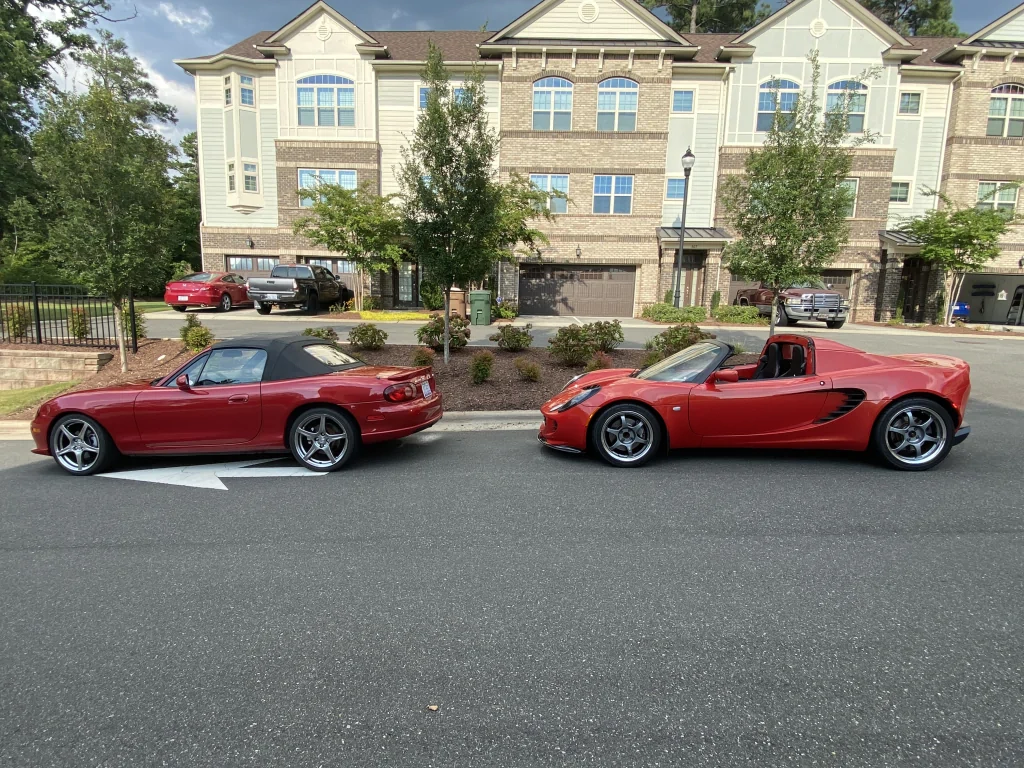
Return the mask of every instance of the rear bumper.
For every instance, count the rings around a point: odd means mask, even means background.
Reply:
[[[362,432],[363,443],[375,443],[398,439],[426,429],[439,421],[443,415],[442,395],[436,391],[431,398],[418,400],[411,403],[375,407],[361,413],[354,407]]]
[[[180,299],[181,295],[171,292],[165,292],[164,299],[165,303],[172,306],[189,306],[212,307],[217,306],[220,300],[220,296],[214,297],[211,295],[198,294],[200,295],[189,295],[183,300]]]
[[[971,427],[966,425],[958,429],[953,438],[953,446],[958,445],[966,440],[971,435]]]
[[[250,300],[257,302],[270,304],[295,303],[302,303],[306,298],[302,295],[294,292],[282,293],[276,293],[253,291],[249,291],[248,295]]]

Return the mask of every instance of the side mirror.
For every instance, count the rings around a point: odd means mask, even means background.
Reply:
[[[735,383],[739,382],[739,375],[738,371],[730,369],[716,371],[712,378],[715,383]]]
[[[176,384],[179,389],[183,391],[190,391],[191,387],[187,375],[183,374],[178,376],[176,380]]]

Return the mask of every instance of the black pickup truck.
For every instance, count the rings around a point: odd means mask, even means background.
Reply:
[[[328,270],[318,265],[279,265],[274,267],[269,278],[252,277],[247,280],[248,294],[259,314],[269,314],[274,305],[281,307],[303,307],[307,314],[316,314],[320,306],[347,301],[352,298],[352,292]]]

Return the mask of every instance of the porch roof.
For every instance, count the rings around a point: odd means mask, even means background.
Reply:
[[[731,242],[735,239],[724,229],[712,227],[685,227],[685,245],[712,246]],[[680,231],[679,227],[660,227],[656,229],[660,242],[670,245],[677,243],[679,239]]]
[[[885,244],[905,250],[919,250],[923,244],[909,233],[898,230],[881,230],[879,233],[880,240]]]

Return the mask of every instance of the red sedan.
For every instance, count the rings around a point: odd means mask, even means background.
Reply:
[[[720,341],[700,342],[644,370],[602,370],[576,377],[541,409],[545,419],[538,438],[550,448],[576,453],[592,450],[614,466],[641,466],[664,448],[808,448],[862,451],[872,448],[890,465],[901,470],[927,470],[942,462],[952,447],[966,439],[971,429],[964,425],[964,413],[970,392],[970,367],[960,359],[936,355],[882,356],[863,352],[833,341],[794,335],[777,335],[768,340],[757,364],[729,366],[734,348]]]
[[[189,275],[167,283],[165,287],[164,301],[176,311],[185,311],[189,306],[200,307],[215,307],[224,312],[230,311],[234,306],[249,305],[253,304],[248,295],[246,280],[240,275],[233,273],[203,272]]]
[[[362,444],[398,439],[429,427],[442,418],[443,407],[430,367],[413,368],[369,366],[346,354],[340,347],[315,337],[303,336],[277,339],[256,338],[219,342],[164,378],[62,395],[42,404],[31,426],[36,454],[53,456],[59,466],[73,475],[91,475],[109,468],[119,454],[200,454],[290,451],[301,464],[319,473],[338,470],[351,460]]]

